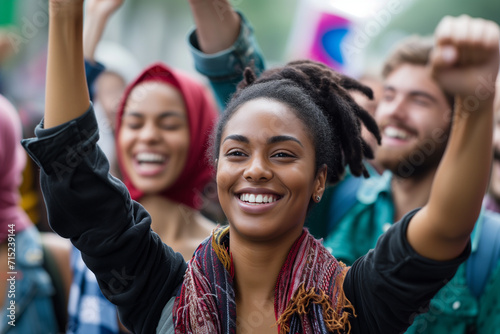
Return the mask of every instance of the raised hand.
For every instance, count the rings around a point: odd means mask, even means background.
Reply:
[[[49,0],[49,33],[45,105],[45,118],[44,127],[49,128],[67,122],[83,114],[89,107],[90,101],[86,84],[82,42],[83,29],[82,25],[83,19],[83,0]]]
[[[431,64],[434,77],[443,88],[451,93],[470,99],[475,96],[474,102],[484,100],[488,97],[493,100],[494,93],[487,96],[486,92],[494,89],[495,80],[499,67],[499,48],[500,30],[496,23],[482,19],[477,19],[464,15],[457,18],[451,17],[444,17],[435,31],[436,46],[432,58]],[[484,87],[487,83],[491,87]]]
[[[99,15],[104,15],[108,16],[112,14],[118,10],[121,6],[125,0],[87,0],[86,9],[88,14]]]
[[[110,16],[120,8],[124,1],[125,0],[88,0],[86,6],[86,13],[84,25],[84,34],[83,38],[84,50],[84,58],[93,63],[95,61],[94,57],[95,51],[104,31],[106,25]]]
[[[436,43],[431,60],[430,66],[435,79],[443,89],[455,95],[455,101],[453,122],[446,150],[435,175],[428,204],[414,216],[407,232],[408,240],[414,249],[423,256],[436,260],[449,260],[461,254],[469,241],[469,236],[480,213],[482,201],[488,182],[492,152],[493,103],[495,92],[495,81],[499,67],[499,28],[495,23],[481,19],[473,19],[467,16],[462,16],[457,18],[445,17],[438,26],[435,33]]]
[[[201,51],[208,54],[217,53],[230,47],[236,40],[239,34],[240,24],[240,17],[233,9],[228,0],[188,0],[191,10],[197,28],[196,33]]]

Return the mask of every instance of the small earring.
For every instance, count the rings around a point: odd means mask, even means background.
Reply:
[[[319,202],[320,202],[321,198],[320,196],[316,196],[316,201]]]

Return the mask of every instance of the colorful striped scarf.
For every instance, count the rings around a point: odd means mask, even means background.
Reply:
[[[295,241],[277,278],[275,294],[275,311],[279,333],[350,333],[349,315],[354,313],[354,308],[345,296],[343,289],[343,280],[348,269],[334,258],[305,228],[302,235]],[[234,274],[229,247],[229,227],[216,229],[212,235],[199,246],[188,266],[183,283],[175,302],[173,314],[176,333],[236,333],[236,312],[235,293],[233,285]]]

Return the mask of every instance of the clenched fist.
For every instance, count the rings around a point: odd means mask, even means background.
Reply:
[[[494,94],[486,94],[487,91],[493,92],[495,80],[499,69],[499,48],[500,30],[496,23],[482,19],[476,19],[465,15],[458,17],[444,17],[439,24],[435,32],[435,47],[431,59],[431,67],[434,77],[444,90],[463,98],[474,97],[480,102],[493,99]]]

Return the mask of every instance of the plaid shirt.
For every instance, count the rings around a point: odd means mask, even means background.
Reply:
[[[86,266],[82,259],[80,251],[74,247],[71,256],[71,264],[73,271],[73,279],[70,291],[68,306],[69,321],[68,323],[67,334],[73,333],[84,334],[97,334],[120,333],[117,318],[117,311],[115,306],[104,297],[99,287],[95,276]]]

